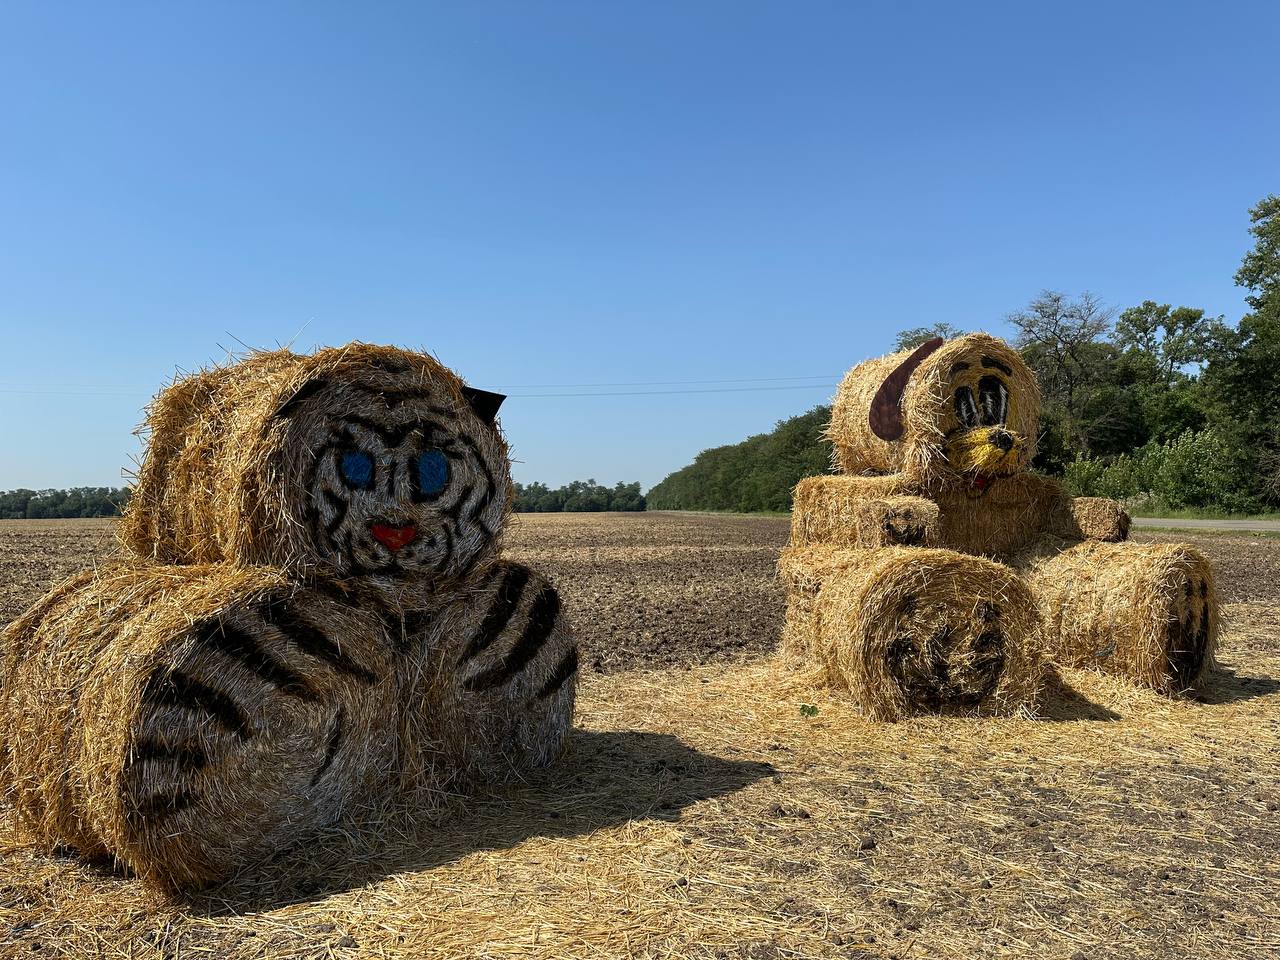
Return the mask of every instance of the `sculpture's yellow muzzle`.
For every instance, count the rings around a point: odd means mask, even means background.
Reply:
[[[986,477],[1006,476],[1022,469],[1026,442],[1021,436],[1001,426],[973,428],[961,431],[949,438],[944,445],[944,453],[948,463],[955,472]]]

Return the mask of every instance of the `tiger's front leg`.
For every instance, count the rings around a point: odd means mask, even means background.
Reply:
[[[520,779],[527,771],[550,764],[559,754],[573,719],[578,669],[578,650],[557,591],[543,576],[520,564],[501,560],[462,586],[456,599],[426,617],[416,629],[408,632],[400,698],[402,760],[408,787],[429,790],[458,777],[474,782],[495,784]]]
[[[0,741],[7,749],[0,783],[25,827],[46,847],[71,846],[88,855],[109,855],[152,883],[173,890],[191,890],[225,879],[381,794],[396,762],[393,655],[381,620],[322,583],[298,587],[270,568],[121,566],[90,571],[57,589],[0,635]]]

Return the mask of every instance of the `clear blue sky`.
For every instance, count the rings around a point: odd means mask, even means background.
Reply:
[[[223,357],[225,348],[293,341],[300,349],[358,339],[428,348],[474,384],[509,390],[504,416],[521,480],[658,480],[706,447],[735,441],[827,399],[844,368],[885,348],[896,330],[939,320],[1003,333],[1002,317],[1045,287],[1092,291],[1119,308],[1150,298],[1239,317],[1244,303],[1231,278],[1247,245],[1247,207],[1280,187],[1280,16],[1274,4],[554,2],[530,3],[5,4],[0,22],[0,488],[116,483],[138,444],[130,434],[162,379]],[[716,384],[538,389],[516,385],[759,380],[718,386],[779,386],[778,377],[815,377],[805,389],[537,399],[527,394],[718,388]]]

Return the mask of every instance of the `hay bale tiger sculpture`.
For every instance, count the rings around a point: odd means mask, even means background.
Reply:
[[[472,389],[428,355],[354,343],[308,356],[272,351],[179,380],[156,397],[148,416],[149,444],[120,533],[124,556],[62,584],[0,634],[0,782],[23,822],[42,843],[115,858],[162,888],[185,891],[217,882],[344,814],[401,792],[433,792],[465,782],[505,780],[555,759],[573,716],[578,655],[555,589],[540,575],[498,555],[511,494],[507,448],[495,420],[501,396]]]
[[[1114,500],[1070,497],[1056,480],[1028,472],[1038,433],[1040,394],[1034,377],[1017,352],[990,335],[974,334],[861,363],[846,374],[835,399],[829,431],[838,475],[806,478],[795,489],[791,544],[779,563],[789,600],[784,648],[824,664],[831,681],[849,690],[868,713],[888,719],[919,710],[1008,711],[1034,700],[1040,681],[1041,651],[1067,665],[1093,665],[1164,692],[1195,686],[1211,663],[1218,632],[1218,608],[1212,573],[1206,559],[1191,546],[1127,543],[1129,517]]]

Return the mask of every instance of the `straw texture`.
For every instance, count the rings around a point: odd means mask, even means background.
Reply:
[[[1219,603],[1210,565],[1200,552],[1186,545],[1083,542],[1062,548],[1061,544],[1044,544],[1020,560],[1045,622],[1053,658],[1069,666],[1095,665],[1107,672],[1138,681],[1161,692],[1172,693],[1196,686],[1212,666],[1220,624]]]

